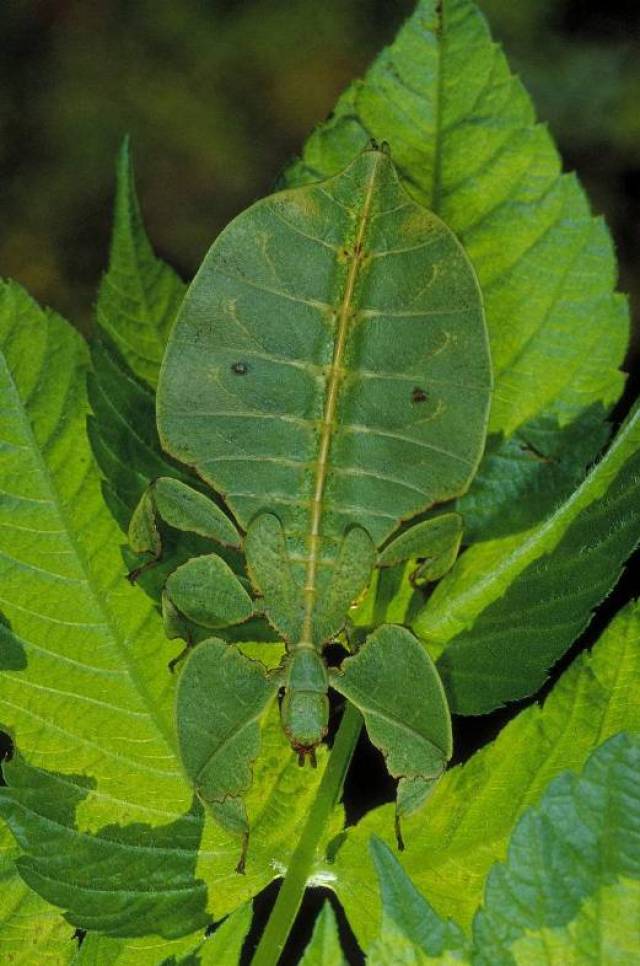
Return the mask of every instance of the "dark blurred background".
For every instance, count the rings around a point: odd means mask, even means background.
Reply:
[[[0,209],[0,274],[18,279],[40,300],[51,305],[88,331],[96,286],[107,260],[115,155],[124,132],[131,133],[142,204],[156,249],[188,279],[219,230],[238,211],[269,190],[280,170],[300,148],[310,130],[327,115],[340,91],[362,71],[413,8],[416,0],[181,0],[166,4],[145,0],[7,0],[0,13],[4,57],[0,65],[0,162],[3,194]],[[640,297],[640,11],[630,0],[480,0],[494,30],[535,99],[540,117],[550,124],[568,168],[577,168],[597,211],[605,213],[619,248],[623,288]]]

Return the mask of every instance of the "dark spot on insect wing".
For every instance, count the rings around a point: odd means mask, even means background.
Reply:
[[[234,362],[231,366],[231,370],[234,374],[239,375],[245,375],[248,373],[249,369],[248,365],[243,362]]]
[[[413,388],[411,395],[411,400],[414,404],[426,402],[428,398],[428,393],[422,388],[417,386]]]

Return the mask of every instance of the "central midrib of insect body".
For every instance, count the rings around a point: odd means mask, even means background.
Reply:
[[[326,666],[320,654],[324,642],[313,642],[313,620],[318,591],[318,565],[322,544],[323,510],[333,434],[340,390],[344,375],[345,350],[351,323],[354,317],[353,306],[354,293],[365,254],[364,244],[376,183],[378,164],[372,166],[355,232],[355,239],[349,255],[349,265],[340,304],[336,312],[337,323],[331,364],[328,369],[323,413],[321,424],[313,490],[310,505],[308,541],[308,555],[303,589],[304,613],[300,640],[290,646],[285,697],[282,706],[283,725],[294,746],[304,749],[314,747],[326,733],[328,717],[328,680]]]
[[[354,291],[364,252],[364,241],[374,191],[377,167],[373,165],[358,226],[341,304],[337,316],[337,326],[333,357],[328,373],[325,403],[321,429],[313,495],[310,502],[309,553],[303,592],[305,602],[303,628],[299,645],[312,644],[312,631],[313,611],[317,593],[317,573],[322,534],[322,514],[332,438],[340,386],[344,375],[344,357],[350,323],[353,316],[352,307]]]

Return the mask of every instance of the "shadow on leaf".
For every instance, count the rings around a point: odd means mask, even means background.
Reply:
[[[204,818],[202,806],[195,800],[190,811],[174,822],[154,827],[141,823],[105,826],[94,833],[77,828],[77,808],[97,785],[91,777],[51,772],[30,766],[18,753],[2,767],[7,787],[0,789],[0,814],[6,820],[24,853],[17,861],[18,871],[27,884],[48,901],[64,909],[67,920],[76,927],[112,936],[131,937],[156,934],[168,939],[182,936],[205,927],[210,919],[207,913],[207,888],[203,881],[194,877]]]

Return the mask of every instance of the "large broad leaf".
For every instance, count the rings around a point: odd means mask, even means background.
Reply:
[[[625,561],[640,539],[640,407],[636,406],[604,456],[576,492],[543,523],[526,534],[472,546],[436,589],[428,604],[413,622],[414,630],[438,652],[445,648],[438,662],[452,709],[465,715],[487,712],[509,700],[533,693],[543,682],[550,666],[557,660],[589,622],[593,610],[615,584]]]
[[[19,851],[14,840],[6,826],[0,824],[0,962],[28,966],[32,963],[46,963],[50,966],[68,966],[77,952],[77,944],[73,939],[74,928],[62,919],[60,912],[27,887],[16,871],[15,862]]]
[[[624,379],[617,370],[623,359],[628,333],[628,314],[623,297],[613,294],[616,270],[611,241],[602,220],[592,218],[584,195],[574,176],[561,174],[560,161],[546,128],[536,124],[531,102],[491,37],[483,17],[471,0],[422,0],[394,42],[377,59],[363,80],[353,84],[339,100],[331,117],[308,140],[301,159],[285,175],[287,185],[306,183],[336,173],[370,137],[388,141],[402,181],[413,196],[436,212],[460,238],[477,271],[484,299],[496,380],[490,427],[494,460],[483,467],[489,488],[483,508],[475,504],[474,528],[479,535],[522,499],[521,526],[541,516],[567,488],[566,478],[585,466],[585,418],[592,407],[608,407],[620,394]],[[499,437],[517,432],[517,445],[542,458],[534,473],[529,466],[514,476],[514,454],[508,440],[502,446]],[[560,447],[574,458],[558,474],[555,455]],[[588,448],[592,456],[603,438],[596,425],[590,433]]]
[[[479,966],[510,966],[514,963],[566,964],[632,963],[640,957],[640,740],[623,734],[610,739],[592,755],[580,777],[566,772],[550,784],[539,805],[525,814],[518,824],[510,842],[506,864],[494,868],[488,878],[484,903],[474,922],[474,943],[478,951],[474,961]]]
[[[457,503],[457,510],[463,515],[465,543],[471,543],[493,539],[526,530],[543,519],[558,505],[571,494],[582,481],[589,466],[604,446],[609,435],[610,425],[604,419],[606,411],[601,404],[588,407],[569,424],[560,427],[553,416],[543,414],[519,428],[506,439],[496,433],[490,436],[477,474],[469,490]]]
[[[2,287],[0,306],[2,453],[0,488],[3,492],[0,538],[2,585],[0,723],[13,736],[18,753],[2,767],[8,787],[0,789],[0,807],[22,849],[16,865],[23,879],[50,902],[62,908],[73,925],[114,935],[183,935],[238,907],[286,867],[293,843],[281,815],[304,817],[323,771],[324,754],[317,773],[300,772],[273,714],[265,725],[262,757],[247,804],[253,835],[245,877],[234,874],[239,845],[192,803],[193,793],[179,763],[172,726],[174,678],[166,667],[173,650],[164,636],[159,616],[146,596],[128,585],[120,552],[121,535],[102,500],[99,479],[85,434],[87,353],[79,336],[58,317],[42,312],[16,285]]]
[[[15,863],[21,853],[7,826],[0,824],[0,961],[23,966],[45,963],[49,966],[157,966],[161,963],[176,964],[191,954],[198,954],[198,966],[237,966],[240,950],[251,920],[250,907],[246,906],[230,917],[207,940],[202,932],[175,940],[168,940],[157,937],[126,940],[91,934],[86,935],[80,949],[73,927],[64,920],[59,910],[31,890],[17,872]]]
[[[384,844],[374,839],[371,846],[381,889],[383,914],[380,934],[367,951],[367,962],[375,966],[395,966],[396,962],[423,963],[467,962],[479,966],[546,966],[622,964],[636,962],[640,956],[640,750],[639,739],[620,733],[593,752],[580,777],[565,771],[550,784],[538,805],[523,814],[510,840],[506,863],[494,866],[488,878],[483,904],[474,919],[472,942],[468,942],[454,924],[441,921]],[[407,957],[392,958],[392,940]]]
[[[637,700],[637,682],[640,677],[640,605],[628,606],[610,625],[591,653],[579,657],[556,685],[542,708],[533,704],[509,723],[494,742],[478,752],[464,765],[452,769],[444,776],[418,817],[405,820],[406,851],[402,855],[402,865],[439,914],[449,916],[467,928],[482,896],[490,866],[505,856],[508,839],[518,819],[526,808],[538,801],[548,782],[566,768],[580,769],[598,743],[622,730],[640,730],[640,706]],[[371,865],[364,858],[370,836],[374,833],[395,847],[393,806],[387,806],[371,811],[355,828],[349,830],[333,864],[322,864],[320,871],[333,878],[333,886],[363,947],[375,936],[378,900]]]
[[[176,477],[192,483],[192,479],[162,452],[157,434],[155,415],[155,396],[153,390],[134,376],[115,349],[103,340],[96,340],[91,348],[92,368],[88,380],[88,391],[92,412],[88,424],[93,453],[105,478],[103,490],[106,502],[125,533],[133,511],[149,482],[163,476]]]
[[[114,228],[109,267],[100,287],[97,306],[97,319],[100,326],[111,338],[122,354],[134,373],[152,385],[156,383],[167,337],[184,293],[184,284],[168,265],[156,257],[146,236],[134,184],[128,141],[124,142],[120,155],[117,170],[117,190]]]
[[[275,542],[278,517],[284,528],[289,561],[270,568],[281,585],[289,562],[306,622],[318,604],[330,599],[331,578],[343,540],[354,540],[362,527],[378,547],[402,521],[438,502],[463,492],[476,469],[483,445],[491,378],[484,324],[475,278],[462,249],[446,226],[406,195],[385,152],[375,148],[362,152],[342,174],[322,184],[276,194],[259,202],[235,219],[213,245],[185,299],[168,346],[159,384],[157,408],[160,439],[169,453],[195,469],[223,497],[244,529],[256,514],[270,513],[251,546]]]
[[[102,281],[97,306],[98,337],[91,345],[93,369],[89,376],[89,396],[93,412],[89,422],[89,431],[94,454],[105,477],[105,499],[122,528],[126,531],[132,511],[150,480],[167,475],[185,478],[185,467],[180,468],[163,453],[157,435],[154,390],[170,330],[186,288],[170,267],[155,256],[146,234],[135,190],[129,143],[125,140],[117,163],[117,189],[109,270]]]

